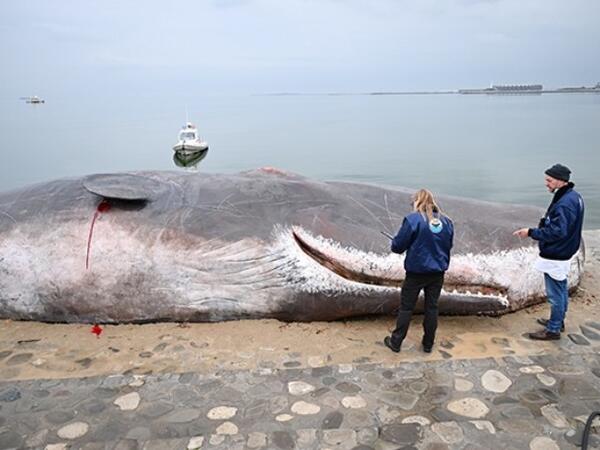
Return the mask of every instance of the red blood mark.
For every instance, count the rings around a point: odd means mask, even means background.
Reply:
[[[104,200],[98,205],[97,210],[98,212],[102,213],[106,212],[110,209],[111,205],[105,200]]]
[[[87,246],[86,261],[86,271],[89,267],[89,259],[91,243],[94,225],[98,216],[102,213],[106,212],[110,209],[111,205],[106,200],[102,200],[97,207],[94,215],[92,221],[88,238]]]
[[[102,327],[95,323],[91,329],[91,332],[96,335],[97,338],[99,338],[103,330]]]

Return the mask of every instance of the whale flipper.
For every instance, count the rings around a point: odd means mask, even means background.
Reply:
[[[156,197],[161,190],[161,183],[153,179],[146,176],[127,174],[97,174],[85,177],[82,182],[84,187],[90,192],[105,198],[133,201],[149,201]]]

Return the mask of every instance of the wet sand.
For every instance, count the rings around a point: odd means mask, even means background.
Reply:
[[[90,325],[49,324],[33,322],[0,321],[0,380],[13,380],[86,377],[115,374],[149,374],[181,372],[213,372],[221,370],[268,368],[316,367],[325,365],[374,362],[393,365],[405,361],[430,361],[438,359],[500,357],[510,355],[533,355],[560,351],[554,342],[536,342],[523,337],[524,333],[541,328],[535,322],[536,317],[549,317],[549,306],[542,304],[500,318],[447,316],[440,317],[437,341],[432,354],[426,355],[420,351],[421,316],[415,317],[401,353],[396,355],[383,346],[382,339],[395,325],[394,317],[377,317],[335,322],[287,323],[274,320],[250,320],[219,323],[182,324],[170,323],[106,326],[99,338],[92,334]],[[586,232],[587,256],[584,276],[579,290],[571,299],[565,336],[570,333],[581,333],[579,325],[600,319],[600,231]]]

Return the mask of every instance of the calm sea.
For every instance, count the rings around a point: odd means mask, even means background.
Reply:
[[[343,180],[400,185],[414,188],[427,187],[435,192],[492,201],[529,204],[545,207],[551,198],[543,186],[543,170],[557,162],[568,165],[573,171],[572,178],[586,201],[586,228],[600,228],[600,184],[597,179],[600,160],[600,94],[549,94],[534,96],[384,95],[281,95],[213,96],[175,95],[171,97],[143,93],[134,95],[47,98],[44,105],[31,105],[15,98],[0,98],[0,147],[2,154],[0,191],[50,179],[101,172],[155,169],[164,170],[196,170],[200,172],[234,172],[265,166],[273,166],[323,180]],[[182,168],[175,164],[171,147],[186,116],[186,108],[191,121],[197,124],[211,148],[205,158],[194,167]]]

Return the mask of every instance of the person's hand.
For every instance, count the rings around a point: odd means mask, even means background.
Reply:
[[[521,238],[525,238],[529,236],[528,235],[529,228],[522,228],[513,232],[513,235],[517,236]]]

